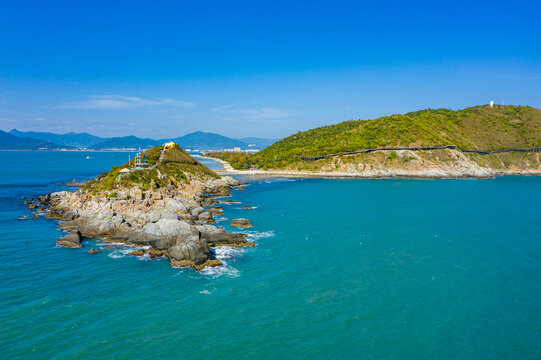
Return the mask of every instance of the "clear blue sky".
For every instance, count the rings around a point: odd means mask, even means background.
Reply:
[[[85,131],[102,136],[138,135],[157,138],[181,135],[198,130],[215,132],[234,137],[252,136],[278,138],[298,131],[351,119],[365,119],[428,108],[460,108],[490,102],[541,106],[541,2],[537,1],[276,1],[94,1],[29,1],[1,1],[0,9],[0,129],[11,129],[62,132]]]

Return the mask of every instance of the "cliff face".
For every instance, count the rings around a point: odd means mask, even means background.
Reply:
[[[148,151],[138,159],[114,168],[88,183],[76,192],[59,192],[43,196],[39,199],[41,204],[48,208],[47,217],[63,220],[60,225],[63,229],[80,231],[84,237],[101,237],[146,247],[135,254],[152,257],[165,256],[169,258],[173,266],[189,266],[200,269],[206,266],[216,266],[221,264],[210,249],[214,246],[254,246],[242,234],[228,233],[216,226],[213,216],[222,213],[221,207],[209,207],[220,202],[213,197],[229,196],[231,188],[238,187],[241,183],[229,177],[221,178],[209,169],[196,161],[176,145],[168,147],[157,147]]]
[[[293,172],[342,173],[363,176],[402,176],[425,177],[486,177],[510,174],[530,174],[534,175],[541,174],[541,154],[533,152],[527,153],[506,153],[485,155],[471,154],[454,149],[443,149],[439,150],[419,151],[404,150],[392,151],[379,151],[370,153],[331,157],[312,162],[301,161],[288,165],[286,169]]]

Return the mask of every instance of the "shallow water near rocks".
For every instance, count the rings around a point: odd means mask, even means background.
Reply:
[[[218,247],[215,254],[227,265],[202,271],[170,268],[168,261],[127,256],[128,248],[94,239],[86,241],[84,249],[55,248],[55,241],[62,235],[53,219],[16,220],[20,215],[32,215],[22,203],[21,196],[32,197],[63,189],[61,182],[90,177],[127,160],[127,153],[43,152],[12,152],[0,152],[3,169],[0,179],[0,358],[13,359],[134,358],[141,359],[306,358],[429,359],[537,359],[541,357],[541,177],[508,177],[484,180],[425,180],[403,179],[364,180],[244,178],[250,182],[245,191],[234,191],[231,198],[243,204],[223,205],[225,221],[219,223],[230,231],[244,231],[227,227],[231,218],[246,217],[255,225],[246,231],[259,246],[241,249]],[[88,255],[89,248],[100,249],[99,254]]]

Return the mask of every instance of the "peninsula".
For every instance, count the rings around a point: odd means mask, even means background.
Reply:
[[[82,247],[81,239],[101,237],[107,240],[135,245],[140,248],[131,255],[169,258],[172,266],[190,266],[196,269],[221,265],[211,248],[218,246],[246,247],[256,245],[246,240],[244,234],[226,232],[223,228],[215,226],[213,216],[223,214],[222,207],[213,205],[220,203],[215,197],[229,196],[230,190],[242,184],[230,177],[221,177],[194,159],[176,144],[172,143],[154,147],[121,166],[116,166],[87,183],[75,192],[62,191],[39,197],[38,205],[47,209],[46,217],[62,220],[59,226],[70,232],[56,243],[68,247]],[[35,208],[36,204],[32,203],[28,205]]]
[[[541,175],[541,110],[526,106],[483,105],[455,111],[446,109],[425,110],[404,114],[386,116],[372,120],[353,120],[296,133],[277,142],[256,154],[220,153],[209,153],[205,155],[218,159],[225,165],[224,172],[257,175],[302,176],[385,177],[389,176],[454,178],[459,177],[487,177],[510,174]]]

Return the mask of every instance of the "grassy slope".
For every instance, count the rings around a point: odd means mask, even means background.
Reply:
[[[233,167],[240,169],[256,166],[263,168],[281,168],[298,161],[300,156],[310,156],[353,151],[361,149],[394,146],[433,146],[453,144],[465,148],[483,150],[491,150],[515,147],[528,147],[541,146],[541,110],[523,106],[496,106],[492,108],[485,106],[478,106],[455,111],[446,109],[425,110],[404,114],[387,116],[368,121],[354,120],[297,133],[281,140],[255,155],[237,154],[221,154],[217,156],[229,161]]]
[[[130,168],[134,163],[134,159],[120,166],[113,166],[110,171],[102,173],[98,178],[90,181],[84,185],[83,190],[91,191],[94,195],[105,193],[114,196],[114,190],[121,188],[139,187],[143,190],[154,189],[171,185],[180,186],[184,183],[189,183],[189,175],[198,177],[203,179],[212,178],[218,178],[219,176],[211,170],[194,159],[186,152],[177,145],[175,148],[164,150],[162,158],[160,159],[162,146],[157,146],[144,152],[150,166],[157,166],[153,169],[134,171],[124,175],[118,182],[117,178],[123,168]],[[158,170],[165,178],[159,178],[158,174]]]

